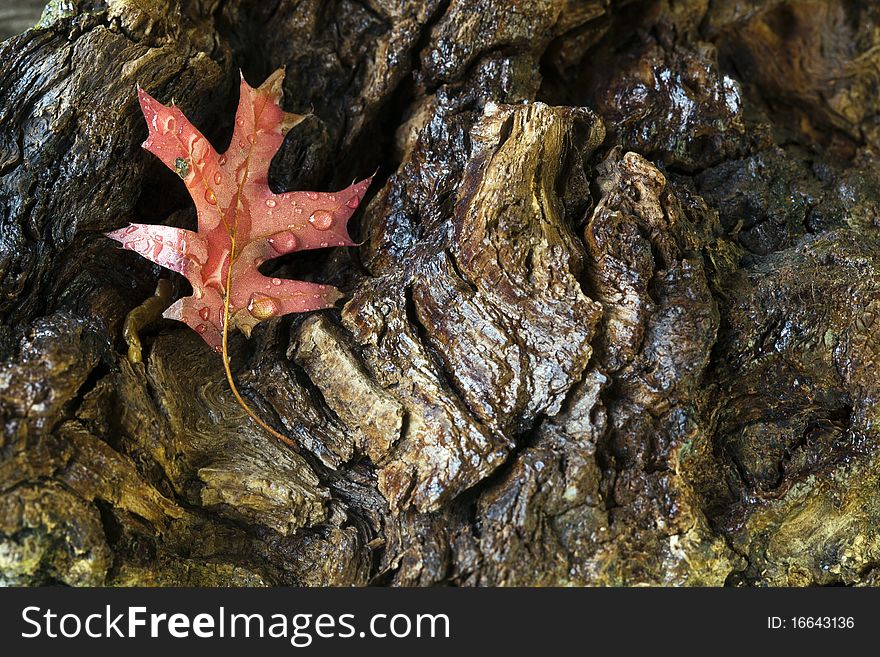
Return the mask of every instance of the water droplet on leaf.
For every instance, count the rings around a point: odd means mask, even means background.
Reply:
[[[271,236],[267,240],[268,244],[279,254],[284,254],[289,253],[295,250],[298,244],[297,238],[292,234],[286,231],[282,231]]]
[[[263,320],[278,314],[281,308],[279,301],[273,297],[267,295],[253,294],[250,299],[247,309],[253,317]]]
[[[200,168],[204,163],[205,156],[208,149],[208,145],[206,140],[202,138],[193,138],[193,139],[190,145],[190,152],[193,160]]]
[[[324,231],[329,229],[333,223],[333,215],[329,212],[325,210],[316,210],[309,218],[309,222],[318,230]]]

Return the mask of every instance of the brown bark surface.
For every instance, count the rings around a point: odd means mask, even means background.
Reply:
[[[0,46],[0,583],[33,585],[434,585],[790,585],[879,583],[880,293],[880,121],[880,9],[869,1],[475,0],[79,0],[51,4],[40,24]],[[242,392],[260,415],[303,445],[297,453],[266,434],[235,404],[218,357],[185,325],[163,320],[142,331],[144,363],[129,363],[121,327],[169,273],[118,248],[101,234],[132,221],[192,227],[196,217],[180,180],[139,147],[146,134],[134,91],[136,82],[164,103],[173,99],[221,150],[230,138],[239,68],[252,85],[285,66],[284,109],[310,116],[292,130],[272,166],[274,190],[339,188],[378,169],[373,189],[352,224],[361,247],[296,254],[271,263],[278,275],[333,283],[346,293],[337,309],[269,321],[232,341],[232,364]],[[171,275],[175,297],[186,293],[186,282]]]

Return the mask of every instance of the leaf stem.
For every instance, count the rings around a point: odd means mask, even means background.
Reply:
[[[222,333],[222,356],[226,377],[231,390],[238,403],[257,425],[285,444],[296,449],[298,445],[295,441],[272,428],[254,412],[242,397],[234,381],[230,365],[230,360],[227,343],[228,339],[229,313],[232,266],[235,252],[235,237],[234,232],[231,239],[230,261],[228,266],[224,296],[224,307]]]

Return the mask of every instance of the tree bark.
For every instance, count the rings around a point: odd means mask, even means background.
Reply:
[[[878,358],[880,351],[880,170],[877,166],[880,12],[874,3],[833,0],[714,3],[703,0],[282,0],[256,3],[233,0],[80,0],[50,4],[40,24],[0,44],[0,582],[7,584],[134,585],[750,585],[877,584],[880,549]],[[102,234],[131,221],[193,227],[196,217],[180,180],[139,147],[146,134],[134,91],[137,82],[163,103],[174,100],[220,150],[230,140],[239,70],[254,85],[284,65],[284,109],[309,116],[290,132],[270,171],[273,190],[334,189],[379,171],[352,228],[362,246],[288,256],[271,264],[277,275],[333,283],[346,294],[337,309],[272,320],[231,341],[232,365],[243,394],[262,417],[303,445],[298,453],[273,439],[246,417],[226,385],[221,359],[183,324],[162,320],[143,331],[144,363],[127,359],[122,323],[168,273],[118,248]],[[172,274],[175,298],[187,284]]]

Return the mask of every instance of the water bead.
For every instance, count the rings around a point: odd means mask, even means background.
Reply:
[[[353,196],[346,202],[346,206],[351,209],[356,209],[359,205],[360,200],[358,196]]]
[[[194,162],[199,165],[203,165],[208,148],[207,140],[197,137],[193,137],[190,143],[190,150]]]
[[[251,315],[258,319],[263,320],[279,314],[281,307],[279,301],[273,297],[254,293],[251,297],[247,308]]]
[[[220,172],[216,172],[213,177],[213,180],[215,184],[219,185],[222,181],[222,176]]]
[[[297,248],[298,244],[297,238],[291,233],[286,231],[282,231],[271,236],[266,240],[273,250],[280,254],[284,254],[292,252]]]
[[[205,199],[209,204],[216,205],[217,203],[217,198],[212,190],[208,189],[205,193]]]
[[[325,210],[316,210],[309,218],[309,222],[318,230],[324,231],[329,229],[333,223],[333,215],[329,212]]]
[[[307,192],[306,194],[309,199],[312,200],[317,200],[318,198],[318,194],[314,192]]]
[[[199,315],[203,320],[208,321],[210,313],[210,309],[207,305],[199,310]]]
[[[275,200],[270,198],[265,201],[266,206],[272,208],[276,206],[276,202]]]

